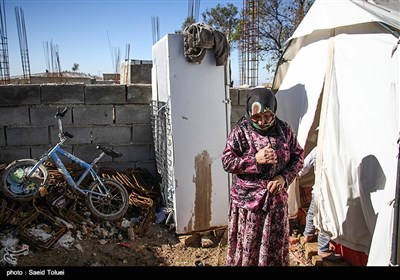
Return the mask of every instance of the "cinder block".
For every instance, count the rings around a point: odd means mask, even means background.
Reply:
[[[131,139],[131,127],[129,126],[116,126],[112,127],[106,126],[108,127],[94,127],[92,130],[92,139],[94,144],[99,144],[103,143],[110,144],[125,144],[130,143]]]
[[[41,100],[40,99],[40,85],[5,85],[0,87],[0,106],[17,105],[19,106],[24,105],[29,105],[40,104]]]
[[[86,124],[113,124],[113,105],[100,105],[96,106],[92,105],[93,106],[79,106],[73,108],[73,122],[75,125]]]
[[[236,124],[238,122],[232,122],[231,124],[230,122],[231,128],[230,130],[232,130],[232,129]]]
[[[239,89],[239,104],[237,105],[246,106],[247,104],[247,96],[249,92],[252,89]]]
[[[153,140],[152,128],[151,124],[146,124],[148,125],[134,125],[132,128],[133,132],[132,133],[132,141],[135,143],[141,143],[152,142]]]
[[[2,163],[6,163],[6,164],[10,163],[15,160],[20,159],[24,159],[31,158],[30,151],[29,147],[22,147],[12,148],[0,147],[0,164]]]
[[[126,85],[87,85],[85,88],[85,98],[86,104],[126,104]]]
[[[18,125],[16,124],[23,125],[28,125],[29,123],[29,112],[28,107],[0,107],[0,125]]]
[[[84,84],[63,84],[61,85],[42,85],[41,88],[42,104],[84,104]]]
[[[45,106],[41,107],[31,107],[30,110],[30,114],[31,124],[34,125],[54,125],[58,127],[58,121],[56,117],[55,119],[55,116],[57,112],[57,106]],[[62,120],[63,125],[67,125],[72,123],[72,108],[69,108],[69,109]],[[66,107],[62,106],[58,109],[61,111]]]
[[[235,106],[239,105],[239,90],[237,89],[232,88],[229,90],[230,94],[231,106]]]
[[[246,114],[244,106],[233,106],[231,109],[231,123],[232,123],[236,124],[238,120]],[[233,129],[233,126],[232,127]]]
[[[49,143],[48,127],[7,127],[6,132],[7,146],[20,146],[45,145]]]
[[[73,146],[73,154],[77,157],[87,162],[88,163],[90,163],[101,154],[101,150],[97,149],[95,145],[75,145],[77,146]],[[112,160],[111,156],[106,155],[98,162],[111,162]]]
[[[123,156],[119,158],[114,159],[115,162],[134,161],[146,161],[154,159],[154,155],[151,155],[151,145],[149,144],[135,144],[137,145],[132,145],[116,146],[115,149],[123,154]]]
[[[150,104],[152,96],[152,88],[151,84],[147,85],[128,85],[127,88],[127,99],[128,103],[145,104]]]
[[[141,168],[147,170],[147,171],[154,176],[156,176],[157,172],[156,168],[156,164],[155,160],[151,160],[153,161],[142,161],[138,162],[135,164],[135,168]]]
[[[152,64],[135,64],[131,65],[131,75],[130,80],[132,84],[151,84],[151,74]]]
[[[151,109],[150,105],[128,105],[124,106],[116,106],[116,123],[119,124],[147,124],[151,123]]]
[[[73,138],[67,138],[65,145],[80,144],[90,144],[91,142],[91,127],[89,126],[63,126],[63,131],[73,135]],[[50,131],[50,142],[53,146],[54,145],[59,142],[59,138],[58,136],[59,130],[58,126],[51,126]]]

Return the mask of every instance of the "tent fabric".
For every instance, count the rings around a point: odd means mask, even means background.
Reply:
[[[301,28],[297,28],[289,40],[310,34],[315,30],[332,29],[341,26],[346,26],[369,22],[387,22],[395,27],[395,28],[400,29],[399,16],[399,11],[393,11],[389,13],[382,14],[376,13],[383,8],[371,4],[366,1],[356,0],[352,1],[346,0],[316,0],[315,2],[301,23]],[[331,17],[334,13],[335,17]],[[350,4],[345,2],[352,2]],[[315,12],[317,9],[318,13]]]
[[[398,31],[389,21],[382,24],[383,17],[366,10],[356,1],[338,1],[316,0],[304,19],[292,37],[283,56],[285,62],[278,67],[273,86],[278,102],[278,116],[290,123],[297,133],[299,143],[308,151],[309,136],[315,127],[319,124],[318,151],[315,175],[315,223],[320,230],[331,237],[334,242],[368,255],[368,265],[388,265],[390,261],[393,227],[393,201],[396,189],[398,140],[400,131],[399,96],[399,57],[400,47],[394,51],[399,41],[399,35],[386,27],[391,25],[394,31]]]

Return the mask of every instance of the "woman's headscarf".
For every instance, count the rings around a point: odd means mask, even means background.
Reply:
[[[267,110],[271,110],[275,115],[277,108],[277,102],[275,96],[270,89],[263,88],[255,88],[250,91],[247,97],[247,104],[246,108],[247,116],[246,116],[253,129],[259,133],[263,135],[269,134],[274,129],[276,125],[276,120],[273,125],[265,129],[261,129],[257,127],[251,119],[251,116],[255,114],[264,112]]]

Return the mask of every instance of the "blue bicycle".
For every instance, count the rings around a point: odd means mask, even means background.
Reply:
[[[50,159],[53,161],[69,185],[80,194],[85,196],[86,205],[93,215],[104,220],[115,220],[119,219],[125,215],[129,206],[129,196],[125,187],[120,183],[113,179],[100,177],[94,169],[95,164],[106,154],[114,158],[121,157],[122,154],[105,147],[99,145],[95,148],[101,149],[101,154],[91,163],[86,162],[65,150],[62,147],[67,137],[72,139],[73,135],[63,131],[62,119],[69,109],[65,108],[60,112],[58,108],[55,118],[58,120],[59,134],[58,133],[59,141],[54,147],[52,147],[38,159],[24,159],[16,160],[9,164],[4,170],[2,177],[2,182],[0,189],[4,195],[11,199],[18,201],[29,201],[35,199],[40,193],[41,197],[47,193],[48,181],[48,171],[44,163]],[[84,169],[83,173],[76,179],[73,178],[65,166],[59,155],[61,155],[73,162],[77,164]],[[93,180],[87,188],[81,188],[81,184],[89,173]]]

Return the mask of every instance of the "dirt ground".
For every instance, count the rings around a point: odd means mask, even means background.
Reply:
[[[114,239],[96,239],[76,240],[72,246],[67,249],[56,244],[51,248],[44,250],[33,250],[27,256],[18,256],[18,266],[125,266],[129,267],[136,266],[221,266],[225,264],[226,246],[221,245],[217,242],[212,244],[210,248],[202,248],[197,240],[193,245],[187,246],[170,230],[165,226],[157,224],[152,224],[148,230],[142,237],[136,236],[131,240],[124,236],[122,240]]]
[[[15,256],[18,263],[14,266],[2,259],[1,265],[8,268],[19,267],[137,267],[148,267],[163,266],[174,267],[225,266],[226,258],[226,249],[225,228],[218,229],[192,235],[178,235],[165,224],[152,223],[142,236],[131,234],[127,231],[110,236],[103,227],[103,238],[76,238],[71,242],[64,243],[58,242],[49,248],[45,249],[30,247],[28,255]],[[291,266],[304,265],[298,257],[301,251],[292,246],[291,259]]]

